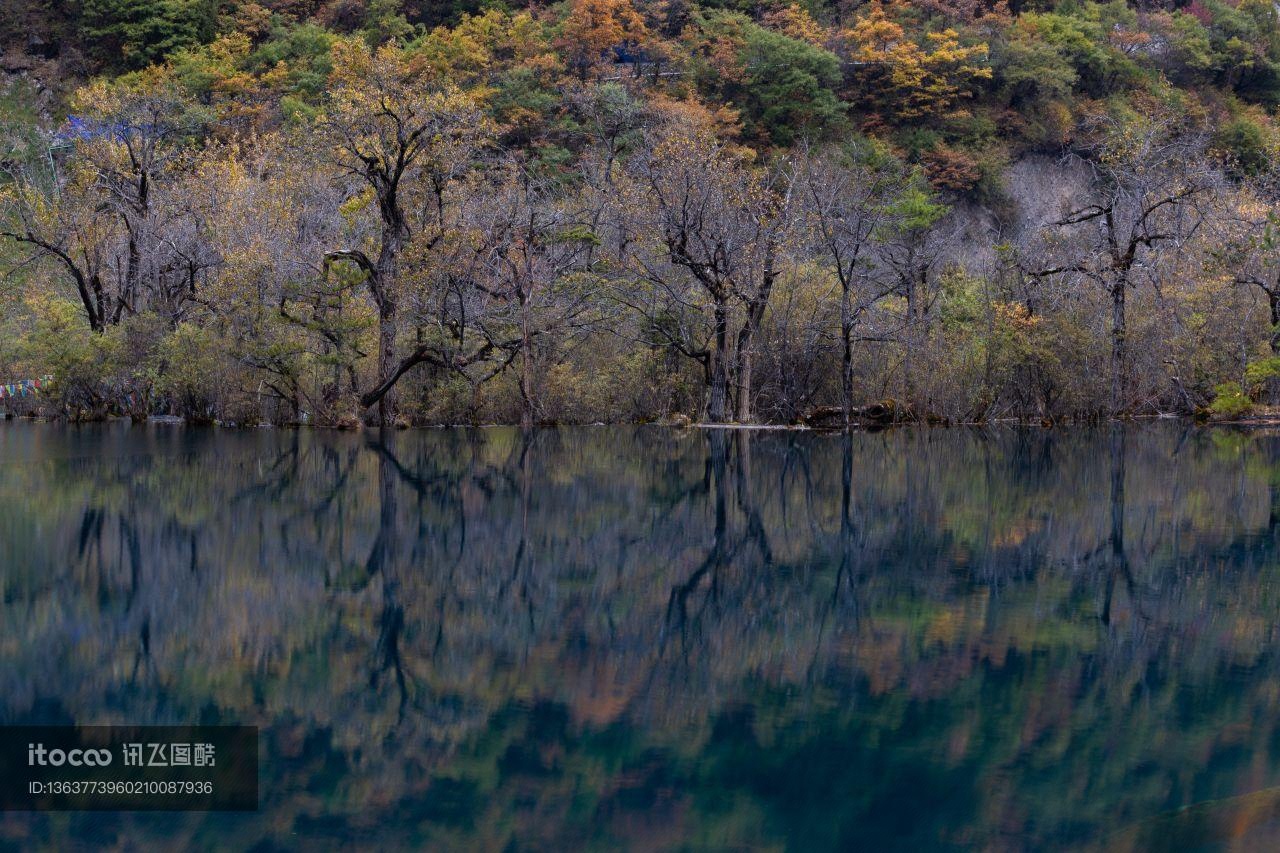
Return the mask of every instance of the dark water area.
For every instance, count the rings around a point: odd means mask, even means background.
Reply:
[[[261,726],[260,809],[255,813],[0,813],[0,849],[783,849],[794,850],[1267,849],[1280,843],[1280,438],[1170,424],[1061,430],[911,430],[845,435],[626,428],[431,430],[388,434],[0,423],[0,723],[239,723]]]

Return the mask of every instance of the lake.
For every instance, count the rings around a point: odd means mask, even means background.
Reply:
[[[527,431],[506,428],[344,433],[115,424],[75,427],[13,421],[0,424],[1,723],[242,723],[261,727],[260,809],[255,813],[0,813],[0,849],[140,848],[739,849],[1256,849],[1280,845],[1280,438],[1171,423],[1050,430],[899,429],[873,434],[600,427]]]

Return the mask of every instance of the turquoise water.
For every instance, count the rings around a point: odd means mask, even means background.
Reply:
[[[673,431],[659,428],[501,429],[350,433],[210,430],[170,425],[73,427],[0,423],[0,723],[241,723],[261,726],[260,811],[250,814],[0,814],[0,848],[391,849],[1165,849],[1270,848],[1280,837],[1280,439],[1173,424],[1045,431],[896,430],[850,437],[791,432]]]

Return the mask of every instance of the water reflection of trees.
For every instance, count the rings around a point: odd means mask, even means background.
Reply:
[[[329,815],[389,832],[476,834],[480,825],[512,826],[561,844],[598,825],[654,828],[658,804],[624,809],[617,797],[656,786],[682,797],[675,832],[798,827],[802,811],[737,764],[748,754],[780,773],[824,743],[843,745],[846,767],[824,784],[869,787],[833,817],[830,830],[887,813],[895,769],[963,786],[975,808],[916,828],[954,842],[1066,841],[1145,814],[1275,781],[1267,745],[1276,724],[1276,441],[1162,427],[1066,432],[901,431],[847,436],[663,430],[454,430],[366,435],[14,427],[0,431],[0,451],[26,461],[0,474],[6,558],[1,710],[10,721],[57,713],[92,722],[217,718],[262,723],[281,751],[319,749],[328,756],[309,772],[334,775],[335,794],[317,801],[297,768],[264,785],[268,814]],[[727,815],[696,796],[701,785],[742,790],[747,814]],[[552,807],[575,784],[598,802],[577,819]],[[422,808],[449,788],[458,813],[448,819]]]

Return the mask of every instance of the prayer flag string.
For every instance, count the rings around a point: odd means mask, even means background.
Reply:
[[[15,397],[24,397],[37,394],[40,390],[53,381],[53,375],[47,375],[34,379],[27,379],[0,385],[0,400]]]

